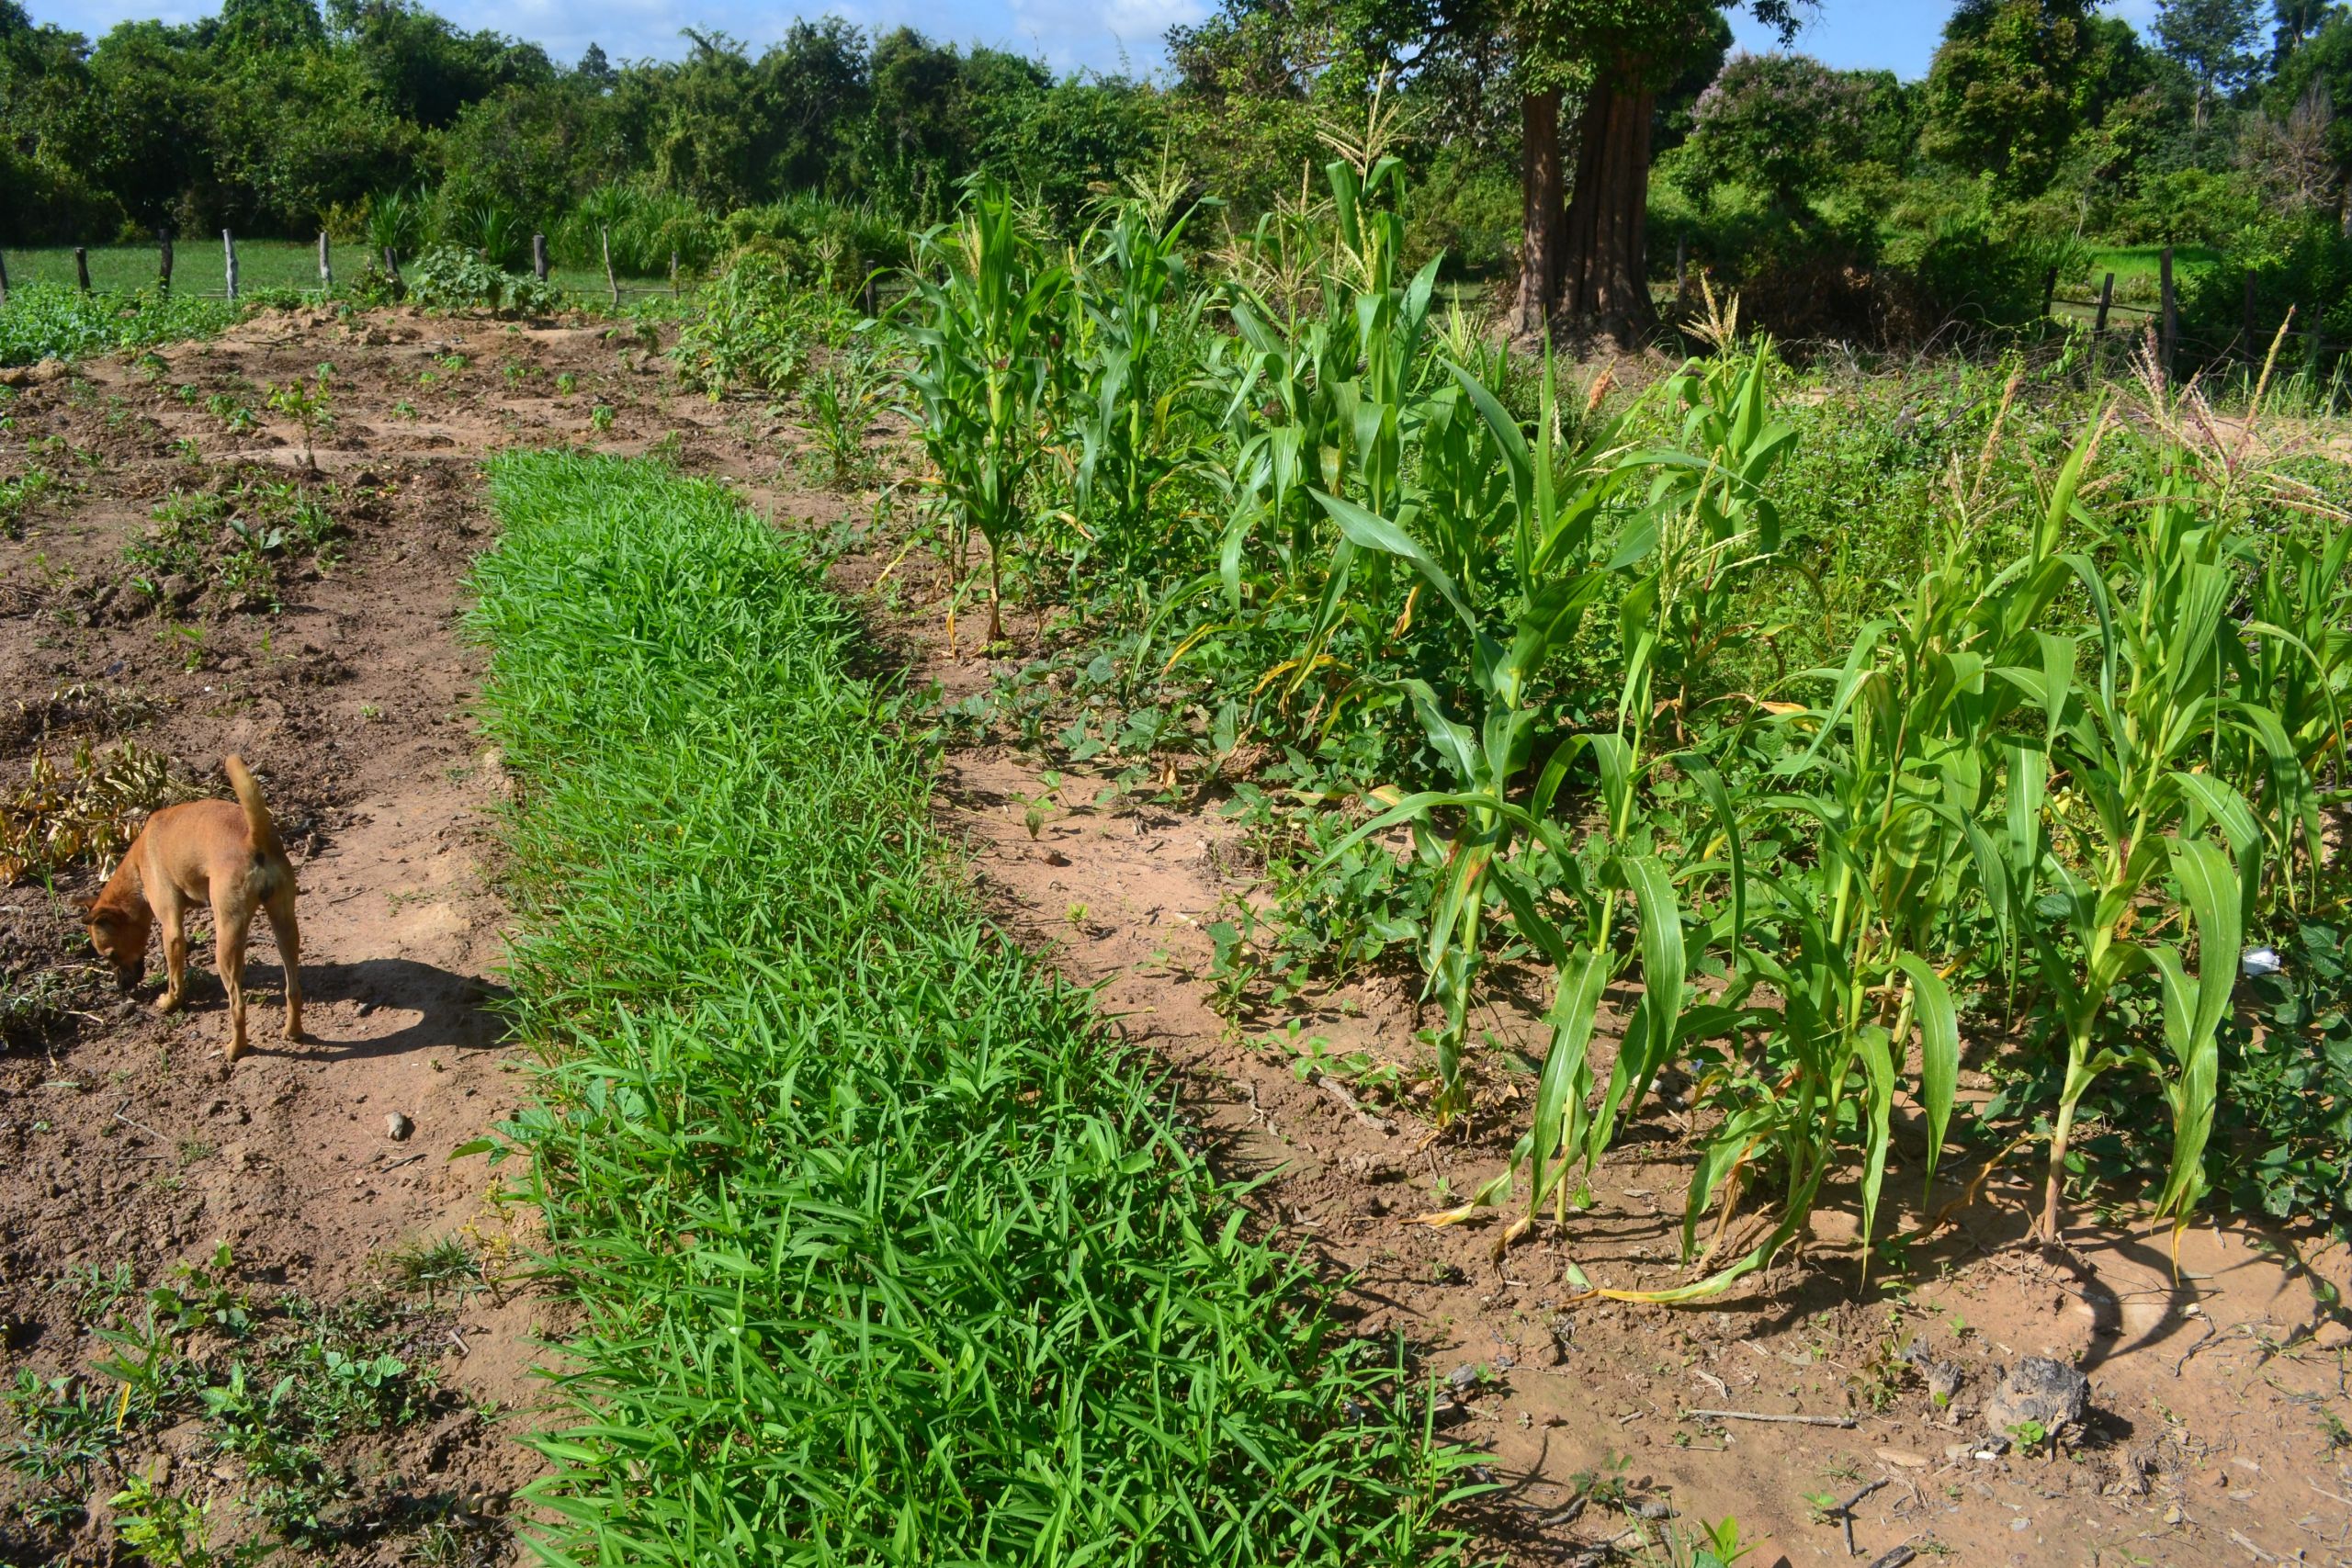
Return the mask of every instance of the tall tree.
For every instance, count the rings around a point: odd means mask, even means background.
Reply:
[[[2284,61],[2265,94],[2271,116],[2281,120],[2290,119],[2306,102],[2324,107],[2326,123],[2320,132],[2321,142],[2334,160],[2337,170],[2339,199],[2352,189],[2352,16],[2337,9],[2324,18],[2315,31]],[[2345,209],[2346,230],[2352,231],[2352,207]]]
[[[2273,0],[2274,25],[2273,28],[2272,62],[2274,69],[2307,39],[2316,34],[2329,16],[2342,8],[2335,0]]]
[[[1685,68],[1693,51],[1716,40],[1721,8],[1710,0],[1520,0],[1514,28],[1521,91],[1522,252],[1515,327],[1532,333],[1560,317],[1575,330],[1598,331],[1627,344],[1641,341],[1656,322],[1646,278],[1646,213],[1654,123],[1659,92]],[[1745,0],[1751,14],[1792,38],[1804,0]],[[1582,95],[1574,127],[1575,169],[1571,177],[1562,159],[1562,109],[1573,89]]]
[[[2196,85],[2195,125],[2203,129],[2209,96],[2233,94],[2251,80],[2261,63],[2256,51],[2260,30],[2260,0],[2159,0],[2154,30],[2163,51],[2184,68]]]
[[[2137,89],[2143,73],[2143,56],[2128,22],[2096,15],[2093,0],[1963,0],[1951,19],[1929,71],[1925,92],[1922,151],[1933,158],[1968,173],[1990,175],[2004,198],[2027,199],[2045,188],[2080,130],[2099,120],[2111,102]]]
[[[1835,72],[1809,56],[1795,54],[1736,56],[1695,104],[1689,167],[1701,189],[1736,182],[1764,192],[1781,216],[1802,219],[1807,216],[1808,199],[1861,160],[1867,149],[1868,121],[1876,82],[1863,73]]]

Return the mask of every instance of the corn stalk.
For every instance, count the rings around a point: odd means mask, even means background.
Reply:
[[[1046,446],[1042,424],[1049,397],[1053,323],[1069,279],[1067,268],[1043,266],[1019,226],[1015,203],[993,177],[975,182],[949,247],[944,228],[929,231],[916,242],[921,264],[912,276],[921,310],[906,333],[916,352],[916,367],[906,378],[922,410],[922,436],[956,533],[956,570],[964,570],[964,542],[973,529],[982,534],[989,551],[989,643],[1001,641],[1001,558],[1025,521],[1023,486]]]

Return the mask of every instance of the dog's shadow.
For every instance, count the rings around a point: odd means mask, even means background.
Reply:
[[[249,1038],[253,1055],[280,1055],[299,1059],[371,1059],[424,1049],[475,1050],[496,1047],[504,1033],[497,1008],[511,993],[491,982],[406,958],[380,958],[350,963],[304,963],[300,969],[305,1005],[305,1038],[289,1043],[278,1033],[274,1014],[283,997],[283,970],[276,964],[249,959],[247,970]],[[373,1032],[387,1016],[405,1020],[388,1032]]]

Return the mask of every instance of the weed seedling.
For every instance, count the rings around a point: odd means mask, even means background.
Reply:
[[[302,456],[305,468],[315,469],[314,442],[317,434],[334,427],[333,399],[330,381],[333,366],[322,363],[316,367],[314,380],[307,385],[300,379],[269,389],[267,399],[270,408],[295,420],[302,433]]]

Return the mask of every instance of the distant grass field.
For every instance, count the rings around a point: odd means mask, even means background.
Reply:
[[[2162,248],[2159,244],[2142,246],[2097,248],[2091,251],[2087,275],[2091,287],[2096,288],[2105,272],[2115,271],[2120,289],[2127,281],[2143,277],[2153,280],[2160,277]],[[2174,247],[2176,279],[2187,269],[2207,269],[2221,265],[2224,258],[2221,251],[2206,246],[2181,245]]]
[[[1437,1509],[1472,1456],[1431,1438],[1428,1397],[1388,1346],[1351,1336],[1305,1262],[1247,1235],[1244,1211],[1173,1117],[1157,1066],[1106,1037],[1087,998],[981,919],[931,826],[919,721],[846,668],[857,619],[824,589],[821,562],[717,488],[644,461],[531,452],[488,465],[503,538],[478,566],[476,627],[492,649],[485,716],[521,786],[511,818],[514,1022],[548,1065],[514,1127],[545,1220],[548,1274],[582,1312],[557,1362],[583,1424],[534,1439],[558,1471],[532,1490],[554,1517],[538,1547],[552,1562],[805,1568],[854,1563],[1435,1567],[1459,1556]]]
[[[274,289],[316,290],[320,285],[315,242],[240,239],[237,243],[241,292]],[[153,287],[158,277],[158,249],[153,243],[90,247],[87,260],[95,289],[123,292]],[[176,293],[225,297],[224,256],[218,236],[186,236],[175,243],[173,287]],[[0,248],[10,286],[43,282],[72,286],[77,281],[73,251],[70,247]],[[364,270],[372,254],[369,248],[356,243],[331,247],[331,264],[339,286],[350,282]],[[601,268],[551,267],[550,279],[560,287],[584,294],[604,292],[606,286]],[[667,280],[622,276],[626,292],[667,288]]]

